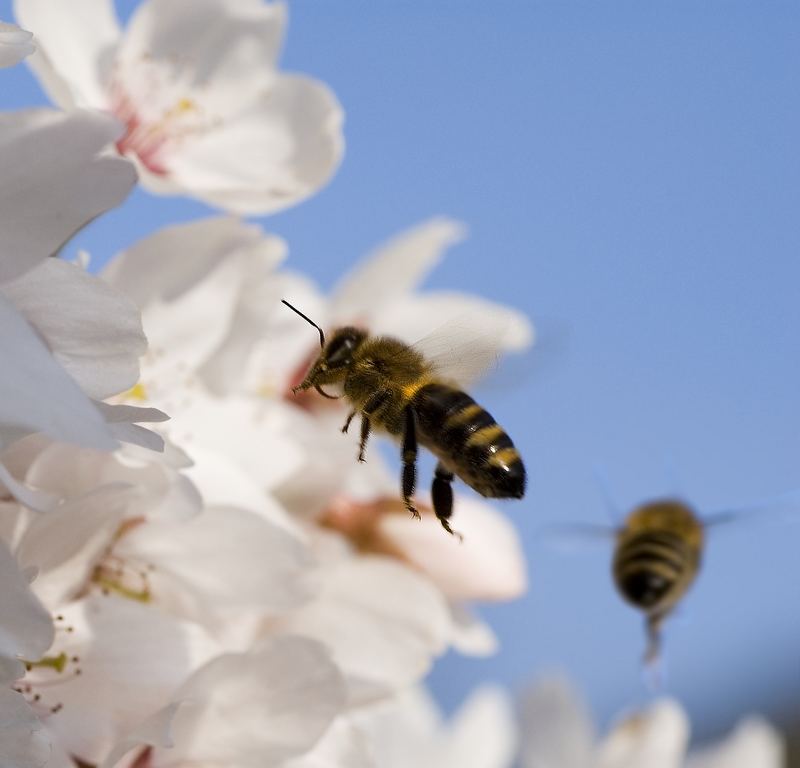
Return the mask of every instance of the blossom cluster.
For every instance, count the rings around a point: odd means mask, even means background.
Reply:
[[[524,766],[680,766],[688,728],[678,706],[668,702],[618,728],[598,748],[564,688],[546,685],[532,694],[519,727],[506,692],[479,690],[451,723],[445,723],[420,684],[436,658],[449,649],[474,656],[495,653],[497,638],[471,608],[472,602],[511,600],[527,589],[526,563],[510,520],[481,499],[458,497],[456,520],[464,542],[444,534],[422,493],[417,501],[423,520],[410,519],[399,498],[397,473],[372,445],[366,464],[357,464],[358,437],[340,434],[345,408],[311,393],[291,394],[318,350],[315,332],[279,303],[288,297],[324,327],[354,324],[410,342],[464,315],[491,332],[496,356],[530,346],[534,329],[522,313],[473,296],[416,290],[465,229],[459,222],[434,217],[384,243],[326,296],[306,277],[284,267],[288,245],[235,214],[266,214],[303,201],[328,181],[343,155],[342,111],[330,89],[310,76],[282,73],[277,65],[287,6],[255,0],[144,0],[123,30],[109,0],[16,0],[18,26],[0,24],[0,67],[27,60],[58,107],[0,115],[0,346],[6,365],[0,384],[0,562],[5,588],[0,605],[0,765],[31,768],[207,766],[303,768],[418,765],[511,766],[520,746]],[[157,194],[184,194],[219,207],[224,214],[146,235],[93,275],[87,253],[69,261],[57,255],[76,230],[123,201],[138,181]],[[735,744],[696,758],[691,766],[779,765],[780,745],[768,725],[750,723],[734,734]]]

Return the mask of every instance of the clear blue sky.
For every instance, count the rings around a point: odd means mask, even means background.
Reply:
[[[530,558],[532,591],[525,600],[485,611],[504,643],[501,655],[486,661],[448,657],[432,675],[433,688],[449,708],[482,679],[518,686],[550,667],[563,667],[575,677],[602,718],[645,697],[638,666],[644,643],[640,617],[618,600],[608,576],[609,552],[597,551],[566,556],[539,543],[536,529],[552,520],[605,520],[593,467],[604,465],[622,506],[676,489],[665,468],[671,462],[687,496],[703,509],[738,504],[800,486],[800,4],[787,2],[583,2],[357,1],[294,0],[283,66],[314,74],[332,85],[347,110],[347,157],[333,183],[312,201],[262,222],[290,242],[291,264],[329,285],[361,254],[388,235],[433,214],[449,214],[468,222],[472,235],[435,274],[429,286],[483,293],[570,328],[565,350],[498,397],[487,388],[481,398],[521,447],[532,476],[528,498],[505,508],[520,526]],[[800,525],[774,522],[731,528],[712,540],[700,580],[668,632],[669,690],[686,705],[701,735],[727,728],[743,711],[800,712]],[[98,221],[80,240],[99,258],[167,223],[204,216],[201,205],[136,192],[125,208]],[[25,66],[0,74],[0,109],[44,102]],[[0,0],[0,18],[10,19],[10,0]]]

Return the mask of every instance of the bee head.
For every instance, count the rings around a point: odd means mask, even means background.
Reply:
[[[330,399],[337,399],[321,390],[321,385],[340,382],[344,380],[351,365],[355,351],[368,335],[365,331],[352,327],[344,327],[335,331],[331,339],[326,343],[323,330],[309,318],[284,299],[283,303],[303,318],[318,330],[322,350],[303,381],[291,391],[295,392],[315,388],[319,393]]]

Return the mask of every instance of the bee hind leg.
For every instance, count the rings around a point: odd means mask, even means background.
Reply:
[[[453,473],[445,469],[440,461],[436,467],[431,492],[434,512],[445,530],[463,542],[463,535],[451,528],[449,520],[452,514],[453,502],[452,482],[454,477]]]
[[[416,461],[417,455],[416,418],[413,410],[409,405],[405,410],[405,424],[402,445],[402,473],[401,480],[403,500],[406,508],[415,518],[420,519],[420,514],[413,504],[412,497],[415,491],[416,483]]]

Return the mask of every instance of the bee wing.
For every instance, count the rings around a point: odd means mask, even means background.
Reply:
[[[501,355],[508,349],[506,338],[507,327],[501,322],[480,327],[468,317],[457,317],[446,322],[431,333],[410,345],[426,359],[437,376],[451,380],[463,387],[469,387],[486,374],[496,369]]]
[[[600,546],[612,546],[616,540],[617,529],[606,525],[587,523],[561,523],[544,526],[540,531],[541,538],[548,546],[561,551],[572,552]]]
[[[703,524],[706,528],[726,525],[731,523],[752,522],[756,521],[763,522],[764,518],[783,522],[792,520],[800,522],[800,488],[749,504],[740,506],[714,510],[703,514]]]

